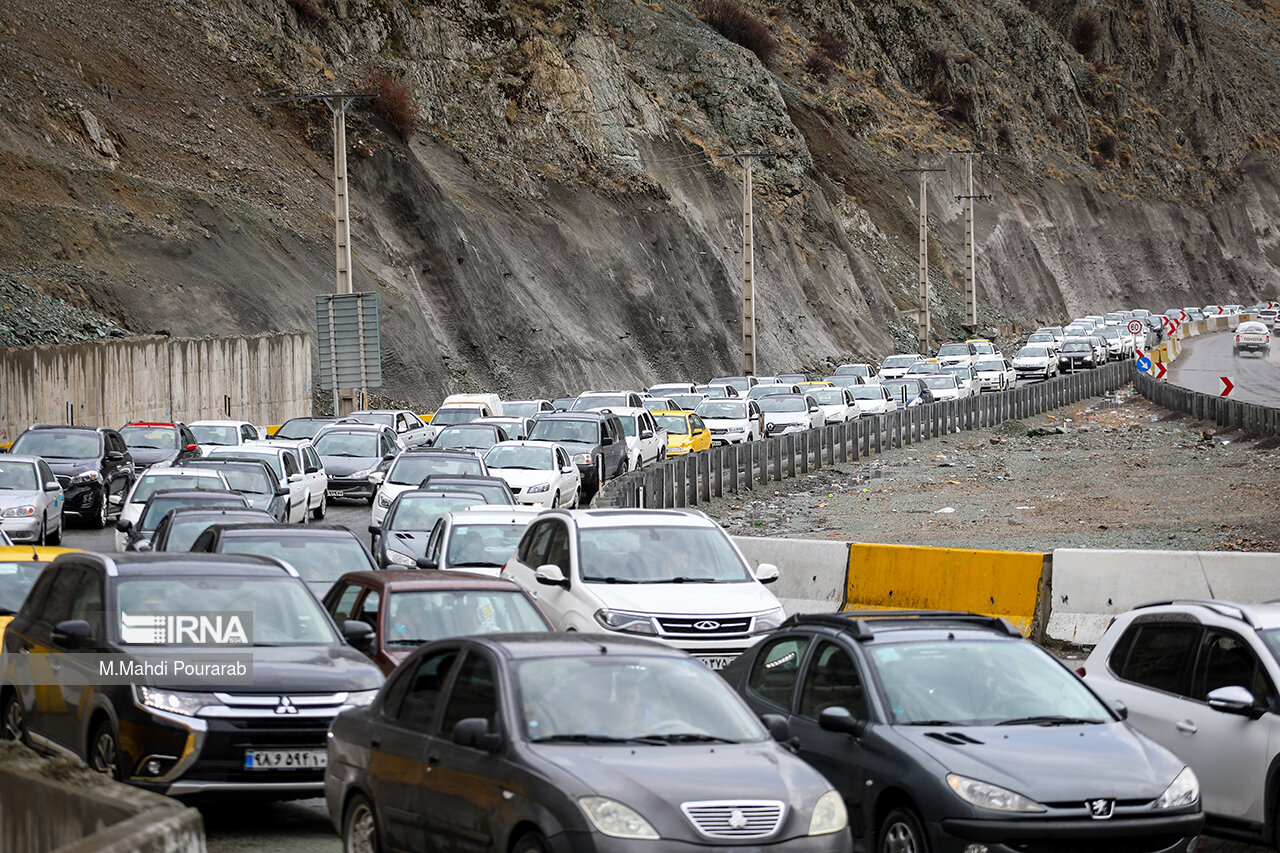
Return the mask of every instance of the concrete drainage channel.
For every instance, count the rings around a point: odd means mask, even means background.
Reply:
[[[836,464],[880,454],[884,449],[900,447],[958,432],[996,426],[1006,421],[1022,419],[1118,390],[1132,382],[1132,362],[1110,362],[1101,368],[963,400],[940,402],[798,433],[792,433],[755,442],[716,447],[636,470],[606,483],[595,500],[594,506],[663,508],[695,506],[728,493],[737,493]]]

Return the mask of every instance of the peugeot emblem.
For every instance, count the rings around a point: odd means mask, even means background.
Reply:
[[[737,830],[743,829],[747,827],[749,822],[745,814],[739,809],[735,808],[728,818],[728,824],[730,828]]]
[[[1110,798],[1101,798],[1087,801],[1086,804],[1090,812],[1092,818],[1100,820],[1112,817],[1114,809],[1115,800]]]
[[[280,702],[280,703],[275,709],[275,714],[297,714],[298,710],[287,696],[282,696]]]
[[[718,629],[721,627],[719,622],[712,620],[702,620],[694,623],[693,627],[698,630],[703,631],[713,631]]]

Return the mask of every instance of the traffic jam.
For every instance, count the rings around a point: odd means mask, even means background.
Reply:
[[[718,846],[751,851],[1077,851],[1194,852],[1203,832],[1273,844],[1280,819],[1272,761],[1280,728],[1280,606],[1184,602],[1143,608],[1116,619],[1081,668],[1073,670],[1001,618],[970,613],[903,611],[788,614],[771,590],[779,567],[751,564],[717,522],[697,510],[593,509],[592,498],[608,479],[671,457],[1011,387],[1140,355],[1197,308],[1114,311],[1035,330],[1008,357],[988,338],[943,343],[933,356],[903,352],[822,375],[731,376],[548,399],[504,400],[497,394],[452,394],[432,413],[370,408],[341,417],[296,417],[270,427],[232,420],[90,426],[33,424],[0,454],[0,735],[47,754],[69,756],[120,782],[191,801],[323,799],[344,851],[694,851]],[[1207,306],[1252,317],[1234,331],[1237,353],[1267,352],[1280,320],[1266,306]],[[67,548],[65,533],[104,529],[115,550]],[[330,510],[368,506],[359,530],[325,521]]]

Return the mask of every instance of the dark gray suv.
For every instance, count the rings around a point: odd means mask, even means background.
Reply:
[[[551,441],[563,445],[580,471],[584,498],[594,494],[602,482],[628,472],[629,462],[624,429],[618,417],[607,412],[558,412],[541,416],[534,424],[529,434],[530,441]]]

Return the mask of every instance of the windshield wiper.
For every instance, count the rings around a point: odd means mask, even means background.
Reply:
[[[334,453],[332,454],[322,454],[334,457],[355,458],[366,458],[363,454],[343,453]]]
[[[994,724],[999,726],[1018,725],[1036,725],[1047,726],[1093,724],[1102,724],[1104,720],[1093,718],[1083,718],[1058,715],[1036,715],[1003,720]]]
[[[660,583],[664,582],[675,583],[718,583],[717,579],[710,577],[678,576],[663,580],[650,581],[653,583]]]
[[[432,641],[425,639],[396,639],[387,641],[387,645],[392,646],[417,646],[425,644]]]
[[[712,742],[730,744],[736,744],[740,741],[698,732],[686,732],[682,733],[658,734],[649,734],[641,737],[645,740],[657,740],[674,743]]]
[[[490,561],[470,561],[466,562],[462,562],[452,563],[451,565],[455,567],[500,567],[504,565],[503,563],[498,563]]]
[[[587,734],[562,734],[533,739],[532,743],[642,743],[652,745],[666,745],[665,741],[655,736],[645,737],[617,737],[601,734]]]
[[[906,721],[898,723],[898,725],[911,726],[947,726],[962,725],[956,721],[941,719],[934,719],[932,720]]]
[[[619,578],[615,576],[610,576],[606,577],[583,577],[584,582],[599,582],[611,584],[635,584],[639,582],[629,579]]]

